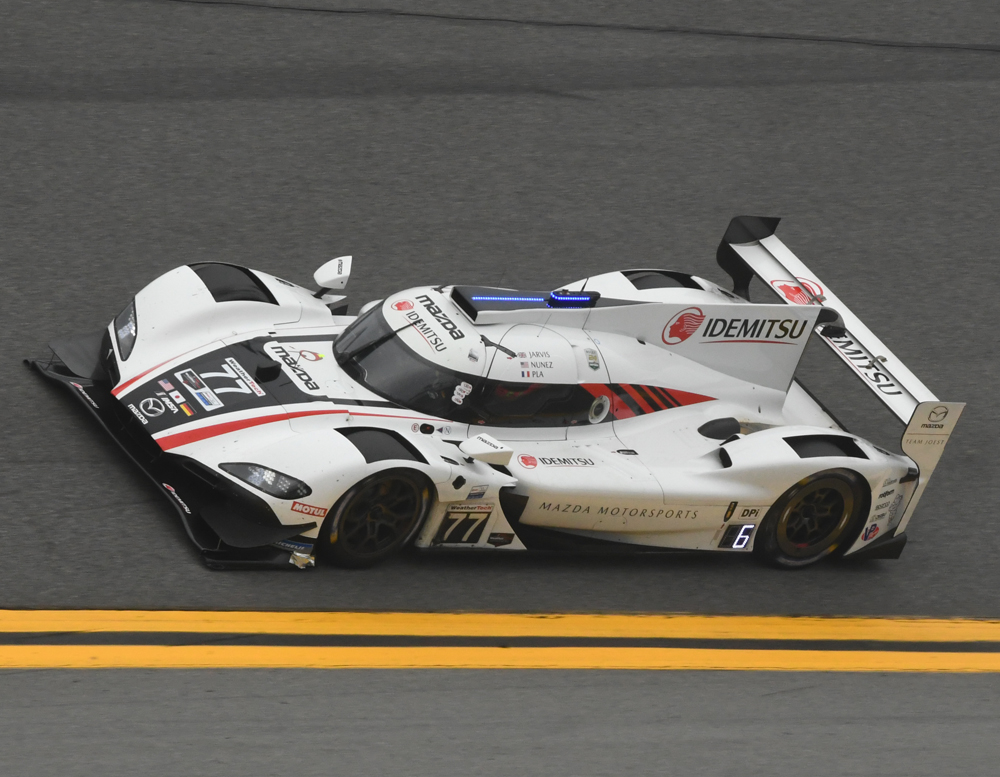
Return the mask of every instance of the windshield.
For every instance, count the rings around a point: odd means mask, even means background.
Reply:
[[[334,343],[334,356],[348,375],[374,392],[394,402],[426,414],[462,423],[504,426],[560,426],[592,423],[595,397],[579,384],[563,384],[497,381],[445,368],[417,355],[395,334],[402,329],[392,330],[378,305],[353,322]],[[507,358],[501,353],[497,358]]]

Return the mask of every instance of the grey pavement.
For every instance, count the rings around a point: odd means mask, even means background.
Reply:
[[[98,670],[94,671],[0,672],[0,773],[15,775],[260,775],[376,775],[441,776],[546,774],[555,777],[582,775],[783,775],[919,777],[993,775],[998,756],[996,702],[1000,681],[996,676],[690,672],[450,671]]]

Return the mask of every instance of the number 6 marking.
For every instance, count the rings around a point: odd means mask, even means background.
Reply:
[[[741,549],[745,548],[749,541],[756,525],[743,525],[733,542],[732,549]]]

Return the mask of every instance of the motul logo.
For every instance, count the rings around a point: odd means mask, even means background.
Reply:
[[[705,315],[700,308],[692,307],[683,310],[676,314],[665,326],[662,335],[662,339],[665,344],[675,345],[684,341],[696,332],[705,319]]]
[[[328,509],[310,505],[296,501],[294,501],[291,509],[293,511],[320,518],[325,517]]]

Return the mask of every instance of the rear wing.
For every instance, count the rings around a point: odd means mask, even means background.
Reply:
[[[901,444],[903,452],[916,462],[920,469],[919,482],[897,531],[902,532],[934,469],[964,407],[964,403],[941,402],[825,284],[774,235],[779,218],[740,216],[731,221],[717,252],[717,262],[734,280],[734,293],[749,301],[749,283],[755,274],[789,305],[808,305],[824,307],[814,331],[895,415],[906,425]]]

